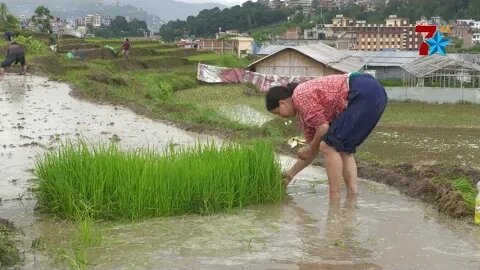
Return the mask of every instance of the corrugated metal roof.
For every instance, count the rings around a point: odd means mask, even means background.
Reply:
[[[281,45],[269,45],[271,46],[264,47],[263,46],[257,54],[258,55],[268,55],[273,54],[288,47],[289,46]]]
[[[451,66],[455,66],[458,68],[468,69],[473,71],[480,72],[480,65],[470,62],[465,61],[460,59],[447,56],[443,56],[436,54],[432,55],[418,58],[412,62],[402,66],[406,71],[413,75],[417,77],[423,77],[443,68]]]
[[[287,50],[293,50],[305,55],[320,63],[337,70],[343,72],[354,72],[359,70],[363,68],[364,63],[360,60],[351,56],[343,51],[341,51],[327,45],[320,43],[315,44],[296,46],[279,46],[275,45],[267,52],[271,52],[268,56],[256,61],[249,65],[249,67],[253,66],[262,61],[282,51]]]
[[[418,51],[354,51],[350,50],[345,52],[358,59],[362,61],[368,66],[393,67],[399,67],[413,61],[419,57]]]
[[[459,59],[465,61],[477,64],[480,64],[480,54],[471,54],[465,53],[467,54],[448,54],[446,55],[455,59]]]

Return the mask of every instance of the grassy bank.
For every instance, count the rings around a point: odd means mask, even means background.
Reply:
[[[58,150],[49,153],[37,161],[34,174],[40,179],[37,196],[40,210],[62,217],[80,219],[87,217],[95,219],[112,219],[135,220],[150,217],[178,215],[190,213],[205,214],[258,204],[279,201],[283,195],[283,188],[281,183],[280,166],[276,158],[271,144],[256,142],[249,144],[230,144],[217,147],[213,144],[181,149],[170,148],[164,155],[152,150],[138,150],[127,152],[121,151],[114,143],[108,146],[90,145],[84,142],[78,144],[66,143]]]

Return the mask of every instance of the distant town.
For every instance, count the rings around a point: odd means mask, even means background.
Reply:
[[[286,18],[290,22],[288,29],[281,33],[267,33],[267,39],[260,41],[248,31],[242,31],[225,23],[217,23],[218,29],[213,40],[211,32],[191,31],[187,28],[172,28],[176,34],[169,36],[161,29],[158,37],[154,33],[158,29],[148,29],[145,23],[136,18],[119,16],[113,17],[97,13],[84,16],[79,16],[64,18],[56,16],[44,17],[49,19],[51,31],[58,34],[79,37],[92,37],[96,35],[110,37],[102,30],[109,29],[118,20],[117,25],[136,22],[129,32],[122,28],[116,34],[122,33],[126,36],[133,33],[138,36],[153,37],[170,41],[174,40],[181,46],[195,48],[215,47],[226,42],[227,39],[250,44],[244,45],[236,44],[237,50],[242,50],[242,54],[250,54],[255,52],[255,42],[265,45],[275,44],[282,45],[304,45],[321,41],[337,49],[348,50],[377,51],[390,50],[415,51],[423,41],[424,34],[415,32],[415,25],[436,25],[439,31],[445,36],[453,40],[451,45],[467,49],[480,44],[480,21],[468,18],[460,18],[453,20],[446,20],[439,16],[435,16],[430,18],[422,17],[414,21],[391,13],[383,19],[383,23],[372,24],[360,19],[342,14],[337,14],[329,21],[322,21],[311,24],[299,23],[295,27],[295,16],[303,16],[303,21],[313,16],[314,11],[323,10],[331,13],[352,5],[366,12],[375,12],[380,1],[366,0],[261,0],[257,3],[271,10],[296,10]],[[35,31],[43,31],[31,16],[22,15],[18,18],[22,29],[27,29]],[[204,24],[205,27],[212,28],[209,24]],[[201,17],[203,10],[197,17]],[[229,46],[220,45],[224,48]]]

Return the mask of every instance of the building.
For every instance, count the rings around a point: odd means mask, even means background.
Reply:
[[[408,22],[408,20],[404,18],[398,18],[397,15],[390,15],[386,20],[386,26],[389,27],[406,26],[407,26]]]
[[[452,35],[462,40],[463,41],[463,45],[465,48],[469,48],[473,46],[473,36],[471,27],[467,23],[459,21],[457,21],[452,27]]]
[[[284,7],[284,2],[283,2],[279,0],[273,0],[269,1],[268,5],[270,8],[275,9],[279,8]]]
[[[102,22],[103,26],[108,27],[110,27],[111,26],[113,22],[113,18],[110,16],[103,16],[102,18]]]
[[[362,26],[366,25],[366,21],[363,21],[350,18],[346,17],[345,18],[343,14],[337,14],[336,17],[332,19],[332,26],[337,27],[357,26]]]
[[[239,52],[238,47],[238,40],[227,40],[207,39],[203,39],[198,42],[198,43],[197,47],[199,51],[212,51],[218,53],[229,53],[238,55]]]
[[[313,0],[287,0],[286,2],[286,6],[290,8],[298,7],[302,7],[303,14],[306,15],[310,14],[312,11],[313,10],[312,7]]]
[[[404,78],[404,85],[408,87],[430,87],[453,88],[480,88],[480,66],[474,63],[466,61],[460,58],[455,58],[434,54],[434,55],[418,58],[414,61],[402,66],[406,72]]]
[[[318,6],[323,9],[331,10],[335,9],[339,9],[355,2],[354,0],[315,0],[318,1]]]
[[[239,37],[233,37],[229,39],[238,41],[237,54],[239,57],[242,56],[253,54],[254,39],[251,37],[237,36]]]
[[[93,16],[93,20],[92,24],[94,28],[98,28],[102,27],[103,23],[102,25],[102,15],[98,14],[96,14]]]
[[[379,80],[392,79],[402,80],[404,75],[404,71],[403,66],[416,60],[419,56],[417,51],[345,51],[350,55],[355,58],[365,63],[365,70]]]
[[[289,46],[276,46],[271,48],[268,55],[249,65],[250,70],[263,74],[291,76],[323,76],[333,74],[338,74],[354,72],[362,69],[364,65],[361,61],[343,52],[322,43],[317,44],[298,46],[293,47]]]
[[[87,33],[87,27],[85,26],[78,26],[76,30],[76,34],[77,32],[76,36],[79,37],[85,37]]]
[[[186,49],[197,49],[200,42],[200,40],[184,39],[182,39],[176,42],[176,44],[177,46],[182,47]]]
[[[87,15],[84,19],[84,25],[93,25],[94,17],[94,15]]]
[[[477,45],[479,45],[480,43],[480,32],[478,33],[473,33],[472,36],[472,42]]]
[[[280,38],[286,40],[296,40],[301,39],[301,29],[298,27],[294,27],[296,28],[291,28],[286,31]]]
[[[472,19],[461,19],[456,21],[457,24],[464,24],[469,26],[470,28],[475,29],[480,29],[480,21],[476,21]]]
[[[327,38],[332,38],[334,33],[333,32],[330,28],[321,27],[317,25],[316,27],[309,29],[305,29],[304,32],[304,39],[321,40],[323,40]]]
[[[353,49],[360,50],[374,51],[385,50],[417,50],[423,41],[423,36],[419,33],[415,33],[415,26],[407,23],[407,19],[399,18],[393,14],[386,19],[386,25],[372,25],[360,24],[354,20],[337,16],[333,21],[332,30],[339,35],[344,32],[347,33],[352,33],[355,39]]]

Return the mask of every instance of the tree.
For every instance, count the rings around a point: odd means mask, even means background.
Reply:
[[[110,38],[111,37],[116,37],[137,36],[144,36],[144,34],[150,32],[145,21],[139,20],[135,18],[131,22],[127,22],[126,18],[122,16],[117,16],[113,21],[110,27],[97,29],[93,29],[93,33],[97,36]]]
[[[36,8],[34,12],[35,14],[32,16],[32,20],[37,28],[42,32],[52,31],[50,21],[53,17],[50,12],[50,10],[46,7],[42,5]]]
[[[260,3],[248,1],[241,5],[237,5],[230,8],[223,9],[217,8],[201,10],[197,16],[189,16],[185,21],[181,20],[171,21],[162,25],[159,32],[164,40],[172,41],[185,36],[210,37],[215,35],[219,29],[228,30],[251,31],[252,29],[280,22],[285,21],[287,17],[292,11],[284,8],[272,9]]]
[[[116,30],[125,31],[129,31],[129,25],[125,17],[121,16],[116,16],[112,23],[114,29]]]
[[[10,13],[5,3],[0,3],[0,24],[6,28],[14,28],[18,26],[18,22],[17,18]]]

